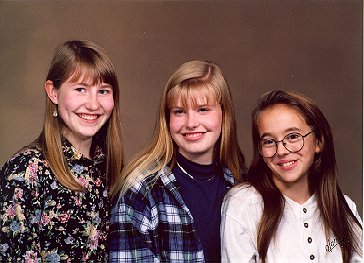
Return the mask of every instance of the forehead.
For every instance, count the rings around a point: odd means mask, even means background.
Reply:
[[[202,105],[211,105],[220,104],[221,99],[210,89],[203,86],[199,88],[193,88],[193,89],[177,87],[171,89],[167,96],[166,100],[168,108],[177,107],[175,106],[182,107],[192,107]]]
[[[277,104],[262,111],[258,114],[257,123],[258,130],[260,134],[272,134],[272,135],[276,134],[283,135],[290,131],[294,131],[301,132],[306,131],[309,126],[307,125],[303,116],[299,111],[293,108],[286,105],[281,104]]]
[[[75,67],[70,73],[70,75],[66,81],[64,82],[77,83],[85,83],[95,85],[103,82],[102,76],[100,74],[96,69],[90,66],[88,66],[82,63],[78,63]]]

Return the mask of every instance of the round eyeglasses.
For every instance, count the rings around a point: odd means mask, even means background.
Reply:
[[[279,142],[282,142],[282,144],[290,153],[294,153],[298,152],[303,148],[304,144],[304,138],[315,131],[313,130],[311,131],[305,135],[301,135],[300,133],[294,132],[287,134],[282,140],[278,141],[276,141],[272,139],[261,139],[259,145],[259,151],[262,156],[266,158],[268,158],[272,157],[277,153],[278,145]]]

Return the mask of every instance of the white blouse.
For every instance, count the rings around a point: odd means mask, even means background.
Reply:
[[[281,221],[274,238],[272,239],[267,252],[267,263],[276,262],[282,263],[287,262],[313,262],[342,262],[342,256],[339,243],[347,241],[346,237],[335,237],[331,235],[328,241],[325,236],[323,223],[321,221],[316,197],[314,194],[302,205],[284,196],[286,201],[284,210]],[[263,200],[261,196],[253,187],[247,186],[239,186],[241,187],[231,189],[225,197],[222,209],[221,236],[222,262],[227,262],[231,263],[236,262],[242,263],[247,262],[259,262],[259,256],[257,250],[257,224],[259,223],[263,210]],[[355,204],[349,197],[345,196],[347,202],[354,215],[358,218],[359,222],[362,223]],[[362,262],[362,257],[355,252],[349,262]],[[362,230],[356,226],[356,231],[362,243]]]

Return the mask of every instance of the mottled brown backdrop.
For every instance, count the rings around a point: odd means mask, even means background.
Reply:
[[[326,115],[332,126],[335,139],[340,183],[345,193],[351,196],[362,212],[363,138],[362,46],[363,42],[362,18],[363,6],[360,0],[330,0],[226,1],[7,1],[0,0],[0,7],[0,150],[0,165],[22,146],[32,141],[40,132],[43,120],[44,100],[43,84],[54,48],[59,43],[69,39],[90,39],[104,47],[114,62],[121,86],[121,109],[127,159],[141,149],[151,137],[158,103],[164,84],[177,66],[188,60],[199,59],[217,62],[225,72],[232,91],[237,113],[239,141],[249,162],[251,157],[250,113],[258,98],[263,92],[273,89],[285,89],[298,91],[313,97]]]

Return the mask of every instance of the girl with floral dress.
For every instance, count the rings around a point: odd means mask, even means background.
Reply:
[[[122,169],[123,158],[119,109],[119,86],[113,65],[103,49],[91,41],[66,41],[56,49],[45,83],[46,99],[46,108],[43,130],[35,141],[18,152],[2,166],[0,177],[0,228],[0,262],[106,262],[108,258],[108,248],[109,206],[108,189]]]

